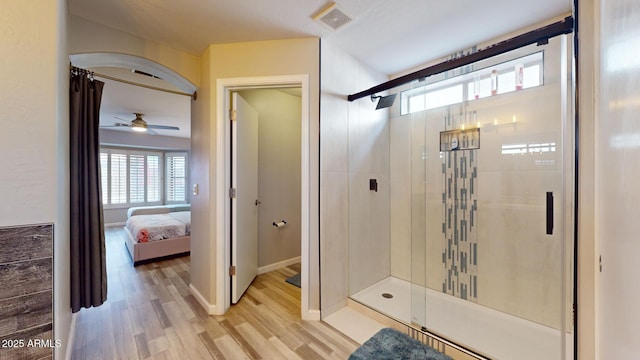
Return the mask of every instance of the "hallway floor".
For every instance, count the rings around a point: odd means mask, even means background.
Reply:
[[[300,289],[285,282],[286,278],[296,273],[296,265],[260,275],[256,278],[239,303],[231,308],[224,316],[208,316],[189,291],[190,275],[189,256],[134,267],[123,243],[124,232],[119,228],[106,229],[108,280],[108,301],[100,307],[80,310],[77,319],[72,359],[346,359],[358,344],[322,321],[302,321],[300,317]]]

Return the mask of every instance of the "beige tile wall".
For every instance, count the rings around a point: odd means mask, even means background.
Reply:
[[[352,102],[344,101],[348,95],[387,80],[386,76],[370,70],[327,40],[322,39],[322,45],[320,145],[320,232],[322,313],[326,316],[345,305],[350,292],[370,285],[389,274],[389,228],[388,133],[386,112],[375,112],[375,105],[368,98]],[[369,191],[369,178],[378,178],[379,192]],[[350,273],[350,269],[360,269],[354,273]]]

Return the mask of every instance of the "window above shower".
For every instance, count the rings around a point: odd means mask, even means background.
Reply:
[[[494,96],[544,85],[543,53],[542,51],[474,71],[468,67],[462,69],[463,73],[458,75],[452,75],[451,72],[432,77],[430,81],[426,80],[415,82],[412,88],[401,92],[401,101],[400,106],[401,116],[417,112],[455,104]]]

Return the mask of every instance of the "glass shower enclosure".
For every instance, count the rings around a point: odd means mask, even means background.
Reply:
[[[460,68],[406,84],[388,92],[399,94],[385,121],[350,121],[349,166],[349,289],[351,299],[415,328],[432,333],[479,354],[495,359],[572,359],[574,159],[573,93],[571,35],[563,35],[550,39],[547,45],[531,45]]]

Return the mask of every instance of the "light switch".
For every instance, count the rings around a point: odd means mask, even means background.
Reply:
[[[192,194],[197,196],[199,191],[198,184],[193,184],[192,189]]]

